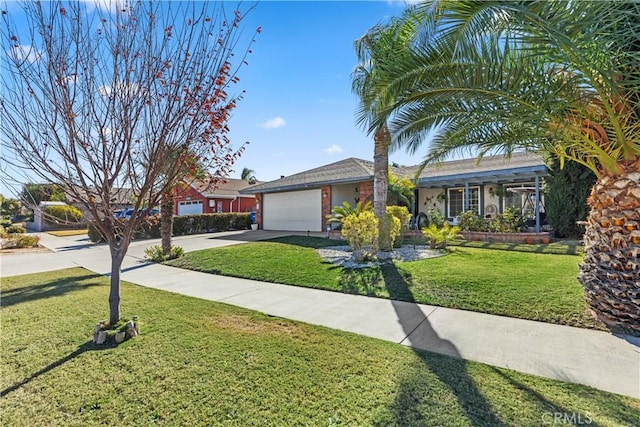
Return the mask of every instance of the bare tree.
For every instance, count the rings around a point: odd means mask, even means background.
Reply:
[[[245,63],[254,34],[242,36],[243,18],[252,8],[228,10],[228,3],[154,2],[103,2],[111,7],[90,9],[87,2],[24,2],[18,11],[15,4],[2,12],[2,52],[0,127],[5,165],[9,165],[14,176],[23,173],[25,182],[35,178],[62,184],[68,194],[78,201],[97,219],[96,224],[109,246],[111,255],[110,323],[120,320],[120,268],[134,233],[144,220],[143,211],[158,204],[163,194],[185,175],[185,169],[193,156],[215,176],[226,176],[245,144],[234,148],[229,139],[227,121],[242,93],[230,94],[231,86],[238,82],[237,71]],[[114,219],[114,188],[128,187],[134,196],[131,220]],[[233,56],[239,44],[243,45],[242,55]]]

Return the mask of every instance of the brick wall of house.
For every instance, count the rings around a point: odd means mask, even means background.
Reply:
[[[325,230],[328,224],[326,216],[331,213],[332,208],[331,204],[332,198],[332,188],[329,184],[325,186],[321,187],[322,201],[321,200],[322,218],[322,230]]]
[[[359,198],[360,202],[364,203],[367,198],[371,196],[371,200],[373,197],[373,191],[374,189],[373,184],[374,186],[373,181],[366,181],[368,182],[363,182],[359,184]]]
[[[255,208],[256,215],[255,217],[257,225],[258,223],[258,228],[262,229],[262,203],[261,203],[263,198],[262,193],[258,193],[256,194],[255,195],[255,201],[256,203]]]

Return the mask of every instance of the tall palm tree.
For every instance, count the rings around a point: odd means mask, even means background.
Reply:
[[[255,171],[252,169],[244,167],[241,173],[241,180],[245,180],[251,184],[255,184],[257,180],[255,176]]]
[[[428,22],[417,35],[431,38],[429,43],[413,43],[409,54],[384,63],[384,71],[377,80],[377,97],[385,101],[370,122],[370,131],[387,124],[395,144],[416,152],[430,130],[437,129],[424,163],[440,160],[457,151],[470,149],[480,154],[502,152],[506,154],[523,149],[549,152],[562,162],[574,161],[589,167],[598,177],[588,201],[591,210],[585,235],[585,254],[579,277],[593,312],[604,321],[640,331],[640,3],[620,1],[601,2],[491,1],[427,1],[414,11]]]
[[[401,56],[408,48],[408,44],[413,38],[418,25],[414,15],[408,11],[401,19],[395,18],[385,25],[378,25],[372,28],[354,43],[359,63],[352,74],[352,90],[360,99],[360,103],[356,113],[356,122],[367,129],[369,134],[373,134],[374,140],[374,188],[373,201],[374,213],[379,221],[379,245],[382,250],[390,250],[392,245],[387,224],[387,216],[386,211],[388,188],[388,164],[389,150],[392,144],[391,135],[384,120],[372,126],[373,119],[380,116],[380,111],[387,107],[384,99],[379,96],[378,89],[378,79],[382,79],[386,71],[386,63]]]

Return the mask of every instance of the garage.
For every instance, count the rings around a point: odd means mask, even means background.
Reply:
[[[203,204],[201,200],[197,201],[186,201],[178,203],[178,216],[187,215],[195,215],[203,213]]]
[[[322,220],[321,189],[308,190],[276,193],[266,193],[263,197],[263,229],[268,230],[305,231],[322,231]]]

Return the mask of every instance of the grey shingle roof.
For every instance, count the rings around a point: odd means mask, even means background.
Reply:
[[[478,162],[476,158],[450,161],[440,163],[427,166],[421,173],[419,178],[423,178],[440,177],[463,174],[505,170],[535,166],[544,166],[544,162],[541,156],[536,154],[524,152],[517,152],[512,154],[510,159],[505,158],[503,155],[485,156]],[[406,169],[411,169],[414,175],[418,168],[416,165]]]
[[[192,187],[201,194],[206,197],[211,198],[219,197],[223,198],[228,197],[236,197],[240,195],[240,191],[252,185],[245,180],[240,179],[228,178],[218,181],[212,178],[207,178],[205,179],[196,180],[190,183],[191,187]]]
[[[507,159],[502,155],[486,156],[478,163],[476,159],[468,159],[449,161],[427,166],[420,175],[419,182],[424,183],[430,181],[444,182],[447,177],[498,176],[503,175],[512,176],[515,171],[524,171],[541,175],[545,169],[544,162],[540,155],[522,152],[512,153],[511,159]],[[355,158],[350,158],[343,160],[279,179],[249,187],[240,191],[241,194],[248,194],[291,191],[305,189],[319,188],[324,185],[368,181],[373,179],[373,162]],[[393,173],[398,176],[413,179],[419,168],[418,166],[404,166],[399,168],[392,168]]]
[[[318,188],[323,185],[344,183],[359,182],[373,179],[373,162],[355,158],[347,158],[347,159],[319,167],[272,181],[250,187],[241,191],[241,193],[249,194],[288,191],[304,189]]]
[[[479,162],[475,159],[468,159],[445,162],[430,166],[422,171],[418,180],[418,186],[424,188],[450,187],[468,184],[476,184],[522,182],[531,181],[538,177],[546,176],[547,170],[543,159],[540,155],[522,152],[514,153],[509,159],[501,155],[483,157]],[[416,173],[417,168],[412,172]]]

